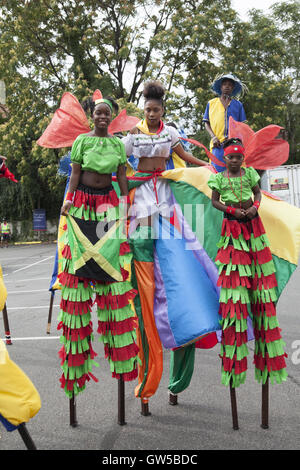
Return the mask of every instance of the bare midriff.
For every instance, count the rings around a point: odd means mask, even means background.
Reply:
[[[143,172],[152,171],[159,170],[157,169],[165,170],[166,160],[166,158],[160,157],[150,157],[152,158],[146,157],[142,157],[139,159],[138,170],[138,171]]]
[[[101,189],[107,187],[111,185],[112,179],[111,174],[100,174],[95,172],[87,171],[83,171],[80,177],[80,183],[81,183],[89,187],[97,189]]]

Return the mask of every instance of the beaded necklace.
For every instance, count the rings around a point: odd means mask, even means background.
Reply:
[[[241,187],[241,196],[239,200],[238,196],[235,193],[233,189],[231,181],[229,177],[228,168],[227,171],[227,176],[231,190],[232,190],[232,192],[236,198],[240,205],[240,208],[242,208],[242,178],[241,169],[240,167],[240,171]]]

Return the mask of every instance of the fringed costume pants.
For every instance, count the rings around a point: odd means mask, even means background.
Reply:
[[[135,330],[137,321],[132,302],[136,293],[128,279],[129,272],[126,268],[130,266],[131,258],[130,249],[125,236],[112,239],[93,235],[89,237],[77,228],[87,221],[90,229],[100,224],[110,226],[112,232],[119,219],[119,198],[112,187],[96,190],[79,184],[73,205],[70,210],[63,236],[64,247],[62,251],[61,269],[59,280],[62,287],[58,329],[62,330],[61,341],[63,345],[59,353],[63,373],[60,380],[61,386],[69,398],[84,390],[87,382],[91,379],[97,380],[92,373],[92,365],[99,366],[94,360],[96,354],[92,348],[93,334],[93,327],[91,315],[93,303],[97,305],[98,328],[99,338],[104,344],[105,356],[108,360],[112,377],[120,378],[121,373],[124,381],[130,381],[137,378],[138,349]],[[113,277],[115,272],[119,272],[120,280],[116,281]],[[103,261],[101,269],[99,265],[99,258]]]
[[[222,226],[221,238],[218,245],[218,250],[216,261],[219,271],[218,284],[221,288],[220,295],[220,308],[219,312],[222,318],[222,336],[220,357],[222,361],[222,383],[228,385],[231,381],[232,387],[237,387],[244,382],[246,377],[248,348],[247,321],[249,314],[252,320],[255,342],[254,360],[256,380],[264,384],[269,376],[272,383],[280,383],[287,378],[284,349],[279,326],[276,316],[277,284],[274,265],[267,237],[261,220],[258,215],[252,219],[236,219],[232,216],[225,214]]]

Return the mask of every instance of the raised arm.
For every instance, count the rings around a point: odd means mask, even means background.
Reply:
[[[180,143],[173,148],[173,149],[180,158],[185,161],[192,164],[199,166],[204,166],[208,165],[208,162],[206,162],[195,157],[190,153],[186,152],[181,144]]]

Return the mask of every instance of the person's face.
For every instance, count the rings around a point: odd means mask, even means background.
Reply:
[[[145,102],[144,110],[144,114],[147,122],[152,127],[158,126],[161,119],[163,115],[164,111],[163,107],[159,101],[155,100],[149,100]]]
[[[225,95],[231,96],[232,93],[234,88],[234,82],[232,80],[228,79],[224,79],[222,82],[221,86],[221,90],[222,94],[227,94]]]
[[[241,167],[244,159],[244,156],[241,154],[237,154],[233,153],[235,154],[230,154],[224,157],[225,159],[226,165],[229,170],[233,172],[237,172]]]
[[[111,121],[112,116],[111,111],[108,105],[104,103],[97,104],[94,110],[93,117],[94,125],[99,129],[106,129],[109,125]]]

